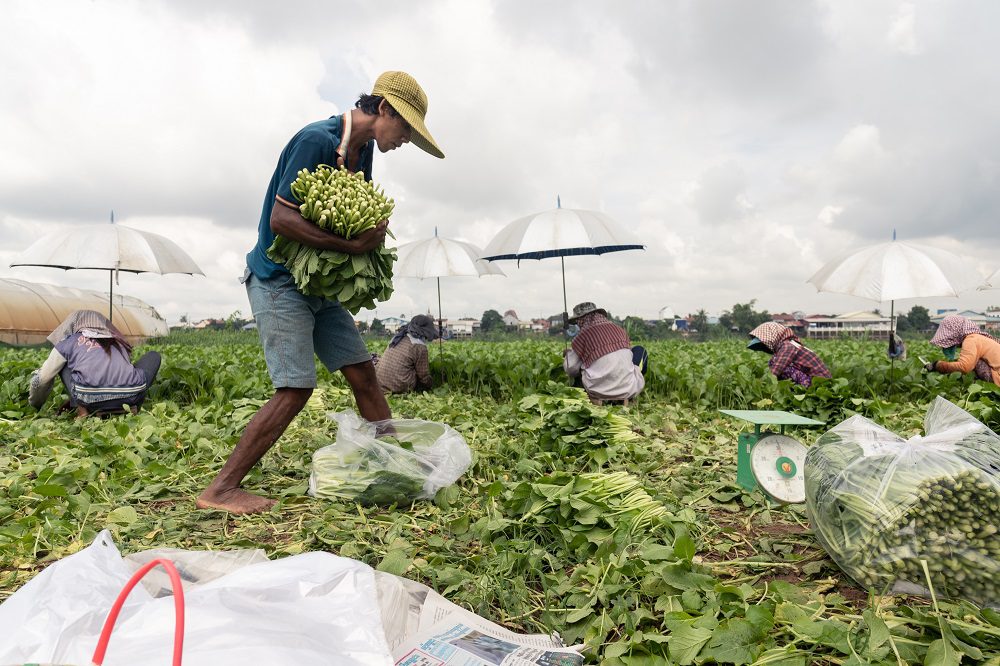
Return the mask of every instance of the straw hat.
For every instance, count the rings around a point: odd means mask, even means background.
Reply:
[[[426,152],[438,158],[444,158],[444,154],[434,141],[424,122],[428,104],[427,96],[415,79],[407,73],[399,71],[389,71],[381,74],[377,79],[372,90],[372,95],[384,97],[390,104],[406,121],[412,129],[411,142]]]

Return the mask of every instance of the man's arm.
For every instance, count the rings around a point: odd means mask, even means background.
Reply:
[[[580,375],[582,371],[582,360],[571,347],[564,350],[564,361],[563,365],[565,371],[569,377],[576,377]]]
[[[430,389],[433,385],[433,380],[429,368],[429,355],[426,345],[413,345],[416,355],[415,368],[417,387],[421,389]]]
[[[797,350],[796,346],[788,341],[779,346],[769,364],[772,373],[780,379],[783,373],[790,363],[794,360]]]
[[[29,404],[36,409],[40,409],[51,391],[55,378],[66,363],[66,359],[54,348],[41,368],[31,376],[29,391]]]
[[[323,229],[302,217],[297,207],[283,199],[278,197],[272,209],[270,225],[274,233],[307,246],[321,250],[330,250],[352,254],[363,254],[380,246],[384,241],[389,220],[380,221],[374,228],[363,233],[352,239],[347,240]]]
[[[947,374],[953,372],[967,373],[973,371],[980,357],[980,353],[975,339],[976,335],[966,335],[962,342],[960,355],[956,362],[951,362],[940,360],[934,364],[934,368],[937,372]]]

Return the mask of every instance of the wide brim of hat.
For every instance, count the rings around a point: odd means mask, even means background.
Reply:
[[[568,323],[575,323],[581,318],[587,315],[597,312],[602,314],[606,317],[609,317],[608,313],[605,309],[601,308],[595,308],[579,315],[567,318]]]
[[[384,96],[392,106],[395,111],[405,119],[413,130],[409,141],[429,154],[442,159],[446,156],[437,145],[427,128],[423,118],[408,102],[388,91]]]

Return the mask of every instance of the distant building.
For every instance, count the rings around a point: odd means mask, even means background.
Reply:
[[[502,318],[505,326],[517,328],[520,322],[519,318],[516,312],[512,309],[504,312]]]
[[[542,333],[546,333],[550,327],[550,323],[548,319],[541,318],[531,320],[530,325],[530,330],[533,332]]]
[[[659,319],[663,321],[669,321],[674,322],[678,319],[673,309],[669,306],[665,306],[659,310],[658,315]]]
[[[888,339],[891,328],[891,319],[872,312],[857,311],[834,316],[812,315],[803,318],[807,325],[806,334],[808,338],[825,339],[837,338],[842,336],[861,337],[869,337],[879,339]]]
[[[379,319],[387,331],[396,332],[402,325],[409,323],[409,319],[405,318],[405,314],[398,317],[391,316]]]
[[[793,313],[783,313],[773,314],[771,318],[772,321],[783,325],[789,328],[798,336],[806,336],[809,323],[804,318],[803,313],[799,312]]]
[[[447,331],[447,336],[453,338],[467,338],[471,337],[478,332],[481,326],[481,321],[473,318],[462,318],[458,319],[444,319],[444,326]]]
[[[221,329],[225,327],[226,323],[226,319],[212,318],[208,318],[195,322],[192,326],[193,329]]]
[[[982,313],[970,310],[958,311],[954,309],[939,309],[936,314],[930,317],[931,322],[937,327],[947,315],[957,315],[962,316],[978,324],[981,329],[988,331],[996,331],[1000,330],[1000,312],[997,311]]]

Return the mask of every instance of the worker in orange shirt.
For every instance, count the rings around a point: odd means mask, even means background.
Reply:
[[[949,315],[943,319],[930,343],[943,349],[946,360],[929,363],[925,366],[925,370],[943,373],[959,372],[966,373],[974,371],[977,378],[1000,385],[1000,341],[983,332],[975,322],[959,315]]]

